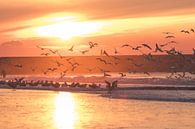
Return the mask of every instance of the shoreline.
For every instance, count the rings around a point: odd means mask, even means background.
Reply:
[[[164,87],[166,88],[160,87],[134,87],[118,88],[112,91],[111,95],[107,93],[107,89],[105,88],[94,89],[88,88],[72,88],[66,87],[62,89],[63,88],[40,88],[24,87],[20,87],[13,90],[35,90],[50,91],[65,92],[78,93],[97,94],[101,97],[105,97],[113,99],[117,99],[136,100],[155,101],[175,102],[180,102],[195,103],[195,91],[194,93],[195,87]],[[0,89],[11,89],[13,88],[5,87],[1,87],[0,85]]]

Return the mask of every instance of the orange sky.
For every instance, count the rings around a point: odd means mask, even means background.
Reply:
[[[134,46],[144,43],[148,43],[153,47],[157,43],[166,43],[168,41],[162,33],[168,31],[175,33],[176,39],[175,39],[178,43],[175,47],[186,53],[190,53],[193,47],[195,47],[195,33],[188,34],[184,34],[180,32],[182,29],[189,30],[193,27],[195,29],[195,0],[144,0],[140,1],[134,0],[111,0],[107,1],[103,0],[78,0],[35,0],[26,2],[26,0],[8,0],[0,2],[0,56],[36,56],[40,55],[40,50],[37,49],[36,45],[62,50],[64,55],[80,54],[80,51],[88,49],[88,41],[99,42],[99,48],[94,49],[93,52],[89,52],[88,55],[98,55],[101,48],[106,49],[109,53],[113,53],[115,47],[119,49],[123,43],[128,43]],[[120,49],[120,54],[137,54],[125,49]],[[75,46],[75,53],[70,53],[65,50],[69,48],[73,45]]]

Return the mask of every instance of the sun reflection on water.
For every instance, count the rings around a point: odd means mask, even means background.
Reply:
[[[60,92],[57,96],[55,102],[55,107],[54,118],[57,129],[74,129],[75,124],[77,117],[77,116],[75,108],[75,101],[73,95],[70,93],[64,92]]]

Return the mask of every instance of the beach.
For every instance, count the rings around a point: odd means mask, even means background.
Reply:
[[[16,129],[25,128],[32,129],[36,128],[49,129],[72,129],[83,128],[87,129],[102,128],[107,128],[138,129],[157,129],[194,129],[195,127],[194,121],[195,117],[195,103],[190,103],[166,101],[149,101],[145,100],[125,99],[114,99],[102,97],[98,94],[78,93],[65,92],[53,91],[31,90],[24,90],[0,89],[0,102],[1,100],[0,113],[3,115],[0,115],[0,127],[4,129]]]

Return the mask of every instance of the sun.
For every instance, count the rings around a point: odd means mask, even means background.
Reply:
[[[88,36],[95,33],[99,31],[102,26],[102,24],[97,22],[82,22],[68,21],[64,21],[62,22],[53,24],[45,26],[38,27],[36,30],[36,34],[37,32],[39,36],[48,37],[55,37],[60,38],[66,40],[68,40],[74,37],[78,37],[76,36],[83,37]]]

